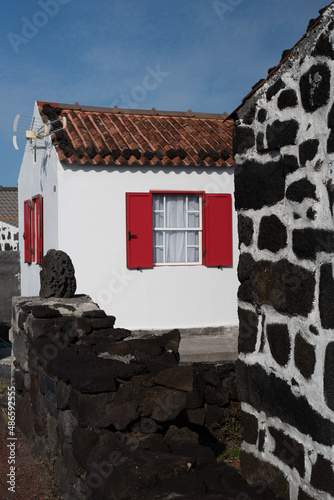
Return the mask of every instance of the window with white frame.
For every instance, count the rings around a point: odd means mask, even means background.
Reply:
[[[187,265],[203,265],[209,267],[233,266],[232,237],[232,202],[230,194],[197,192],[165,192],[151,191],[144,193],[126,193],[126,224],[127,246],[127,268],[132,269],[142,269],[162,266]]]
[[[201,196],[188,194],[153,194],[152,200],[153,204],[153,264],[199,264],[201,256],[202,224]]]

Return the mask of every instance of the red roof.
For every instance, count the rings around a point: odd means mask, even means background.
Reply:
[[[60,161],[70,164],[117,165],[140,165],[230,167],[234,164],[232,156],[232,138],[234,126],[233,120],[226,120],[227,114],[218,115],[188,112],[171,112],[152,110],[148,111],[113,108],[98,108],[76,104],[72,105],[53,103],[37,102],[43,121],[52,120],[66,116],[67,126],[65,130],[56,133],[52,136]]]

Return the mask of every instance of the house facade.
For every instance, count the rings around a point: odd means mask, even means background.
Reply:
[[[232,209],[234,188],[232,146],[233,121],[221,115],[124,110],[36,102],[34,111],[35,125],[53,121],[59,128],[59,118],[66,117],[66,128],[44,138],[37,139],[25,152],[19,177],[20,243],[21,248],[22,296],[38,295],[40,265],[44,254],[51,248],[64,250],[71,258],[75,268],[78,293],[88,294],[108,313],[116,316],[117,325],[134,330],[161,330],[173,328],[237,328],[236,296],[238,283],[236,272],[238,253],[235,216]]]

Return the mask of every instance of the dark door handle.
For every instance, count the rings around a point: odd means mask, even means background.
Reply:
[[[128,241],[130,241],[132,239],[136,239],[137,237],[137,235],[134,235],[129,232],[131,231],[128,231]]]

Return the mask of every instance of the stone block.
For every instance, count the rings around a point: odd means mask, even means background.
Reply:
[[[275,360],[279,365],[284,366],[287,364],[290,358],[291,348],[291,343],[288,328],[286,324],[267,324],[267,336],[270,349],[272,355]]]
[[[327,347],[325,357],[324,380],[324,393],[326,402],[329,408],[334,412],[334,342],[330,342]]]
[[[94,330],[109,328],[113,328],[114,324],[115,324],[116,318],[113,316],[107,316],[98,318],[100,317],[91,318],[90,321],[91,325]]]
[[[194,387],[194,380],[195,372],[193,366],[177,366],[163,371],[158,374],[155,380],[155,384],[187,392],[192,392]]]
[[[220,387],[216,388],[209,385],[207,385],[205,389],[204,396],[205,402],[210,405],[217,405],[222,407],[228,403],[229,401],[229,395],[226,389],[227,388]]]
[[[282,159],[281,160],[282,169],[285,176],[291,174],[296,171],[299,167],[299,163],[297,157],[296,157],[292,155],[283,155]]]
[[[33,305],[31,309],[31,314],[36,318],[48,319],[51,318],[57,318],[61,316],[59,310],[53,308],[47,305]]]
[[[239,324],[238,349],[239,353],[249,353],[254,352],[256,346],[258,330],[258,318],[257,314],[251,311],[240,308],[238,308]]]
[[[312,53],[313,56],[324,56],[329,58],[333,60],[334,58],[334,50],[331,42],[328,35],[324,33],[322,33],[318,39],[315,47]]]
[[[63,444],[65,440],[68,443],[72,443],[72,435],[75,428],[77,427],[78,423],[72,412],[69,410],[59,412],[59,424],[57,428],[58,438],[59,442]]]
[[[87,460],[89,455],[91,451],[96,445],[98,441],[98,435],[93,429],[85,428],[78,426],[73,430],[72,437],[73,455],[77,464],[84,470],[87,466]]]
[[[137,388],[135,389],[141,389],[138,394],[139,395],[129,396],[137,399],[137,404],[139,415],[150,417],[158,422],[166,422],[175,419],[184,408],[185,408],[187,399],[187,393],[180,391],[163,387],[159,387]],[[131,387],[128,393],[131,395]],[[125,391],[128,388],[124,388]]]
[[[334,329],[334,310],[333,306],[334,294],[334,286],[333,269],[332,264],[328,263],[329,264],[323,264],[320,269],[320,276],[319,299],[319,308],[321,323],[323,328],[330,329]]]
[[[312,408],[306,398],[303,396],[298,397],[294,395],[289,384],[272,373],[269,376],[264,369],[260,365],[256,364],[251,366],[246,364],[239,360],[237,363],[237,373],[239,397],[241,402],[247,403],[254,407],[258,412],[264,411],[268,417],[277,417],[283,422],[295,427],[302,433],[306,435],[310,435],[312,439],[326,446],[332,446],[334,441],[334,423],[325,418]]]
[[[334,497],[334,470],[333,463],[328,460],[321,455],[318,455],[317,461],[313,466],[311,477],[311,486],[319,490],[327,493]]]
[[[295,340],[294,357],[296,367],[300,372],[306,379],[310,379],[314,372],[316,360],[315,348],[305,340],[301,333],[297,333]]]
[[[241,126],[237,126],[234,133],[233,142],[233,150],[234,154],[244,154],[246,151],[255,146],[255,137],[253,129],[249,127]]]
[[[283,172],[283,165],[280,161],[261,164],[253,160],[246,160],[242,166],[238,165],[235,171],[235,207],[237,210],[244,209],[251,209],[258,210],[265,206],[271,206],[282,200],[285,195],[285,176]]]
[[[327,151],[329,154],[334,153],[334,130],[331,130],[330,134],[327,141]]]
[[[281,92],[278,98],[277,104],[279,109],[282,110],[290,107],[294,107],[297,106],[298,102],[297,94],[296,94],[295,90],[291,89],[286,89]]]
[[[254,270],[256,266],[256,263],[251,253],[241,253],[239,259],[237,271],[238,275],[238,278],[241,283],[245,281],[250,279]]]
[[[257,115],[257,119],[260,123],[264,123],[267,118],[267,110],[263,108],[261,108],[258,113]]]
[[[264,140],[265,136],[263,132],[259,132],[257,135],[256,140],[256,148],[259,153],[263,152],[267,149],[265,147]]]
[[[269,427],[269,431],[271,435],[275,441],[275,447],[273,453],[276,457],[291,468],[297,470],[301,478],[303,478],[305,473],[305,454],[303,445],[297,441],[280,430],[273,427]]]
[[[206,412],[205,408],[198,408],[196,409],[188,409],[187,412],[187,417],[190,424],[199,426],[203,427],[205,422],[206,416]]]
[[[299,149],[299,159],[301,164],[304,165],[306,164],[306,161],[310,161],[313,160],[316,155],[318,151],[319,144],[319,140],[317,139],[310,139],[300,144]]]
[[[266,93],[267,100],[270,101],[278,92],[284,88],[285,88],[285,84],[281,78],[279,78],[274,84],[270,86]]]
[[[305,228],[303,229],[295,229],[293,232],[293,250],[298,258],[303,259],[315,260],[317,253],[320,252],[330,253],[334,252],[334,232],[322,229]]]
[[[181,444],[189,444],[189,443],[197,445],[199,444],[199,437],[197,433],[192,431],[186,427],[180,428],[176,427],[175,425],[171,425],[165,435],[163,439],[164,443],[166,443],[169,449],[173,452],[173,448]]]
[[[330,86],[331,72],[327,64],[323,63],[313,65],[305,74],[303,74],[300,80],[300,88],[302,104],[306,112],[312,112],[328,103],[330,96]]]
[[[239,245],[239,249],[242,243],[246,245],[246,246],[250,246],[252,242],[254,229],[253,226],[253,220],[249,217],[239,214],[238,217],[238,227]]]
[[[299,123],[293,119],[284,121],[276,120],[271,124],[267,126],[266,134],[267,140],[268,150],[279,150],[285,146],[292,145],[296,144],[296,140],[299,127]]]
[[[74,296],[76,289],[76,282],[74,268],[70,257],[63,251],[51,249],[47,253],[42,260],[42,268],[40,272],[41,287],[40,292],[40,297],[59,297],[70,298]]]
[[[316,193],[316,186],[307,179],[303,177],[303,179],[296,181],[289,185],[286,192],[286,196],[288,200],[295,202],[300,203],[307,198],[317,200]]]
[[[27,392],[22,395],[16,393],[16,410],[15,419],[16,425],[22,432],[29,441],[31,441],[33,437],[33,425],[31,417],[31,403],[30,396],[28,392]]]
[[[124,428],[132,421],[138,417],[138,413],[136,410],[137,401],[128,401],[124,402],[118,401],[119,405],[113,404],[115,395],[114,393],[90,394],[83,394],[73,388],[70,397],[70,409],[77,420],[79,425],[83,427],[93,426],[105,428],[117,421],[120,428]]]
[[[274,253],[276,253],[280,250],[286,247],[287,243],[287,231],[286,227],[275,214],[270,216],[263,216],[261,220],[259,228],[258,247],[261,250],[266,249]]]
[[[57,405],[58,409],[63,410],[69,408],[69,399],[71,390],[71,386],[68,384],[63,383],[60,379],[59,381],[58,379],[56,392],[57,400]]]
[[[298,500],[314,500],[314,498],[310,496],[305,492],[301,489],[300,488],[298,495]]]
[[[255,445],[257,443],[259,430],[258,429],[258,421],[257,417],[251,414],[244,411],[243,410],[241,416],[241,420],[243,427],[244,431],[243,432],[243,438],[247,443]]]
[[[216,404],[207,404],[206,409],[206,417],[205,421],[206,425],[219,424],[221,424],[226,421],[227,418],[229,414],[226,408],[220,406]]]
[[[259,491],[263,492],[263,485],[266,485],[274,491],[279,496],[280,500],[289,500],[290,485],[288,480],[279,469],[265,461],[261,460],[241,449],[240,458],[241,468],[243,476],[250,482],[254,483],[259,487]],[[271,494],[266,489],[265,488],[265,493]],[[273,499],[278,497],[273,496],[269,497]]]
[[[271,305],[280,312],[287,312],[291,314],[299,314],[303,316],[307,316],[313,308],[315,285],[315,277],[313,273],[299,266],[295,266],[285,259],[274,263],[259,263],[259,271],[255,273],[253,280],[253,296],[258,305],[265,304]]]

